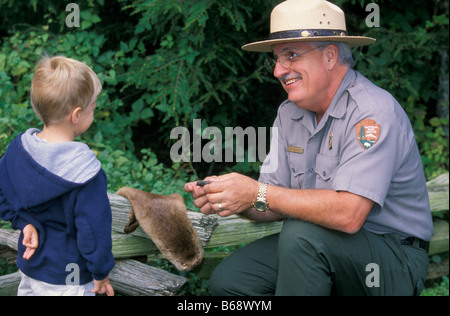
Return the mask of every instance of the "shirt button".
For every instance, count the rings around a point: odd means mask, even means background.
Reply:
[[[291,170],[294,174],[295,172],[295,168],[291,168]]]
[[[314,168],[310,167],[312,168],[309,168],[309,172],[313,173],[314,172]]]
[[[323,171],[322,175],[323,173],[323,176],[326,176],[326,171]]]

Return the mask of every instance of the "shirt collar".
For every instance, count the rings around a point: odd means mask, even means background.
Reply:
[[[341,101],[344,94],[353,84],[356,78],[356,74],[353,69],[349,68],[341,83],[332,100],[325,114],[324,113],[324,117],[331,116],[337,118],[342,118],[346,111],[346,106],[341,106]],[[291,114],[291,119],[296,120],[301,118],[310,111],[305,110],[297,106],[296,105],[296,110]]]
[[[346,111],[347,98],[343,98],[344,95],[353,84],[356,78],[356,74],[353,69],[349,68],[341,83],[330,104],[324,116],[328,114],[330,116],[337,118],[342,118]],[[345,105],[341,105],[344,101]]]

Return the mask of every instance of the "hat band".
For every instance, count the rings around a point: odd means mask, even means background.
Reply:
[[[320,36],[347,36],[347,31],[343,30],[316,29],[300,29],[298,30],[292,30],[276,32],[270,34],[269,37],[270,40],[297,38],[319,37]]]

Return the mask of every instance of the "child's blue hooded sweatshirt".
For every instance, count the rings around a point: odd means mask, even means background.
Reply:
[[[104,279],[115,265],[112,253],[111,227],[112,221],[111,210],[107,194],[107,178],[93,152],[84,144],[78,142],[58,143],[48,143],[38,138],[36,134],[39,130],[31,129],[16,138],[9,146],[5,154],[0,160],[0,218],[12,222],[12,228],[22,230],[28,224],[32,224],[37,228],[39,235],[39,245],[35,253],[28,261],[22,258],[25,248],[22,244],[23,234],[19,237],[17,265],[22,272],[31,278],[52,284],[64,284],[73,283],[76,279],[74,263],[79,267],[79,285],[85,284],[91,281]]]

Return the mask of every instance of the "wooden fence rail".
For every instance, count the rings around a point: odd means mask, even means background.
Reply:
[[[116,265],[109,276],[116,292],[128,295],[175,295],[187,280],[185,278],[131,259],[140,256],[156,257],[161,253],[140,227],[130,234],[124,234],[123,229],[128,222],[128,216],[131,206],[127,199],[119,195],[109,194],[109,197],[113,215],[112,235],[113,245],[113,254],[116,260]],[[282,222],[266,223],[254,223],[238,216],[232,216],[224,218],[213,215],[207,216],[197,212],[187,211],[188,216],[201,240],[205,250],[222,246],[233,246],[248,243],[260,238],[280,231]],[[449,251],[449,226],[448,221],[449,199],[449,174],[447,173],[427,182],[432,213],[440,216],[434,216],[435,233],[430,245],[430,255]],[[20,277],[17,272],[0,277],[0,296],[16,294]],[[17,250],[17,242],[20,232],[0,229],[0,245]],[[207,276],[211,271],[211,267],[208,262],[213,257],[213,262],[217,262],[217,256],[221,258],[226,254],[217,254],[206,251],[204,261],[196,271],[197,275]]]

